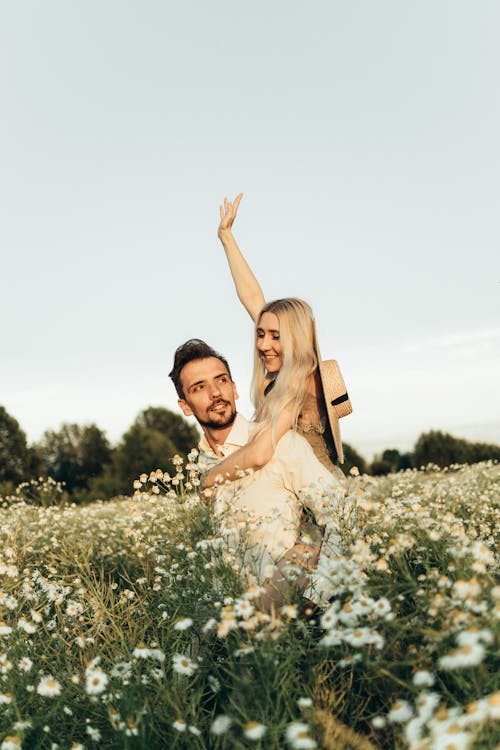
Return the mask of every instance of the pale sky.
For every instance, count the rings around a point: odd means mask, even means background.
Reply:
[[[323,357],[339,360],[355,411],[341,423],[343,437],[368,457],[386,447],[410,448],[422,430],[442,429],[464,437],[500,443],[500,205],[500,101],[498,92],[500,5],[496,0],[402,0],[209,2],[103,0],[0,0],[0,238],[2,279],[0,301],[0,400],[33,441],[63,422],[96,422],[114,443],[148,404],[178,408],[169,376],[174,348],[190,336],[204,338],[228,357],[239,389],[241,412],[251,417],[249,394],[253,341],[252,323],[237,300],[217,234],[218,206],[225,195],[245,194],[234,231],[268,298],[298,296],[308,300],[315,312]]]

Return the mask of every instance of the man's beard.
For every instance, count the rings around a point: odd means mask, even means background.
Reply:
[[[230,426],[234,423],[237,413],[235,408],[227,418],[225,422],[216,422],[211,420],[203,421],[198,418],[198,421],[201,426],[212,430],[223,429]]]

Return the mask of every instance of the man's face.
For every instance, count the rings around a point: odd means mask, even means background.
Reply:
[[[180,378],[185,398],[177,401],[185,416],[194,416],[201,426],[213,429],[220,429],[231,426],[236,416],[236,407],[235,402],[238,397],[235,385],[232,381],[225,365],[215,357],[193,360],[185,365],[180,374]]]

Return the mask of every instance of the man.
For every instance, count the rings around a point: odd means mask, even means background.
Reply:
[[[222,528],[237,547],[240,537],[239,530],[244,520],[246,545],[245,562],[260,580],[270,579],[264,597],[266,607],[279,603],[288,584],[283,572],[291,561],[303,569],[296,582],[302,594],[308,581],[306,573],[317,562],[321,541],[299,540],[302,514],[304,503],[312,510],[318,523],[332,527],[333,517],[331,505],[328,499],[342,492],[338,480],[319,462],[307,441],[290,429],[278,442],[273,456],[267,464],[250,475],[245,474],[237,481],[219,484],[213,493],[214,512]],[[200,463],[210,468],[226,456],[246,445],[256,425],[248,422],[236,409],[237,392],[227,360],[200,339],[191,339],[176,350],[171,377],[179,397],[178,403],[185,416],[194,416],[204,432],[200,444]]]

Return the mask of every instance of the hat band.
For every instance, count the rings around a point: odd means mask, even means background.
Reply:
[[[336,406],[342,403],[343,403],[349,399],[348,394],[347,392],[330,402],[332,406]]]

